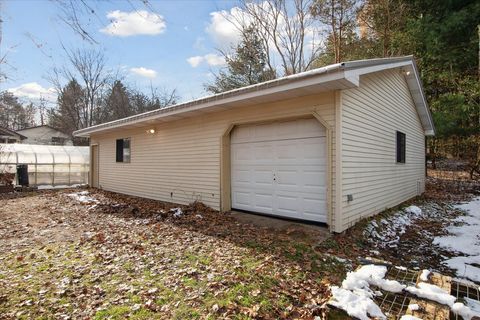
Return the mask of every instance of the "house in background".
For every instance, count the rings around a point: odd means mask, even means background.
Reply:
[[[18,133],[26,137],[27,138],[21,142],[27,144],[46,145],[65,145],[69,146],[74,145],[70,136],[50,126],[46,125],[40,125],[15,131]]]
[[[0,127],[0,144],[23,143],[21,142],[27,138],[27,137],[23,135],[11,130],[4,127]]]
[[[198,200],[220,211],[243,210],[281,217],[327,223],[331,231],[342,232],[360,220],[397,205],[424,192],[425,182],[425,136],[434,134],[434,126],[413,56],[356,61],[340,63],[156,110],[76,131],[74,135],[90,138],[91,158],[90,185],[111,191],[183,204]]]

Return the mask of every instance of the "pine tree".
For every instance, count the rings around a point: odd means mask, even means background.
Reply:
[[[253,27],[247,27],[242,34],[242,41],[234,48],[234,52],[232,56],[224,54],[227,65],[226,69],[220,71],[215,77],[214,82],[206,85],[206,90],[213,93],[219,93],[238,88],[274,79],[276,76],[275,71],[267,68],[267,55],[264,47],[262,41]]]
[[[68,134],[70,134],[76,130],[87,127],[90,122],[89,120],[92,115],[88,114],[84,101],[84,91],[80,84],[74,79],[73,79],[62,89],[58,97],[57,104],[57,108],[48,110],[49,124],[58,129]]]

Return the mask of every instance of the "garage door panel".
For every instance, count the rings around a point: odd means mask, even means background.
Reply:
[[[273,163],[274,157],[274,146],[273,146],[269,143],[253,143],[250,152],[253,152],[253,161],[254,159],[256,164],[259,164],[267,162],[269,164]]]
[[[232,193],[232,199],[237,205],[244,206],[249,206],[251,201],[251,193],[246,191],[242,192],[243,191],[236,191]]]
[[[249,161],[253,159],[253,156],[251,150],[251,146],[247,145],[241,145],[241,144],[236,146],[236,148],[232,149],[231,155],[232,161],[233,163]]]
[[[321,201],[314,199],[304,199],[303,202],[304,209],[303,214],[305,219],[308,220],[312,220],[325,219],[324,212],[326,212],[327,208],[326,202],[325,201]],[[326,223],[326,220],[322,221]]]
[[[310,170],[302,172],[302,176],[303,186],[307,187],[318,188],[324,187],[326,184],[326,173],[323,171],[319,171]]]
[[[326,222],[326,146],[325,129],[313,118],[293,121],[272,123],[247,127],[235,128],[231,135],[232,161],[232,207],[245,210],[276,215],[285,217]]]
[[[260,208],[271,210],[273,206],[273,195],[270,193],[266,193],[256,192],[254,196],[254,203],[255,207]]]
[[[236,169],[236,170],[232,172],[232,184],[236,185],[238,183],[250,183],[252,175],[248,169]]]
[[[302,142],[298,151],[299,151],[302,159],[309,160],[325,160],[326,156],[325,152],[326,148],[325,139],[323,138],[318,138],[316,139],[308,139]]]
[[[261,188],[263,187],[267,187],[271,188],[273,186],[272,171],[267,169],[261,170],[263,169],[257,169],[253,170],[253,181],[255,185],[255,187]]]
[[[298,213],[300,199],[297,198],[299,197],[288,195],[283,195],[279,194],[281,195],[277,195],[277,208],[276,208],[279,213],[282,213],[287,215],[290,217],[295,217],[300,218],[298,217],[299,211]]]
[[[289,141],[280,142],[274,143],[275,147],[275,152],[274,156],[276,157],[277,161],[287,160],[294,161],[299,157],[299,148],[297,145],[296,141],[289,140]]]

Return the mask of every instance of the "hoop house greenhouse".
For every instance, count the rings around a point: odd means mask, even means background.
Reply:
[[[54,187],[78,185],[88,183],[89,163],[89,147],[63,146],[37,145],[19,144],[0,144],[0,172],[6,172],[15,173],[15,183],[18,184],[17,165],[24,164],[28,166],[28,172],[29,184],[33,186],[50,186]]]

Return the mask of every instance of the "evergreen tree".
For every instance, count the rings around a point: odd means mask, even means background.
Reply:
[[[26,106],[21,103],[17,97],[10,92],[4,91],[0,93],[0,126],[5,127],[12,130],[18,130],[35,125],[35,109],[32,103]]]
[[[276,76],[275,72],[271,70],[267,67],[267,55],[264,47],[262,41],[253,27],[247,27],[242,33],[242,40],[235,48],[232,56],[224,55],[227,65],[226,69],[221,71],[216,75],[213,83],[205,85],[208,92],[219,93],[238,88],[274,79]]]
[[[115,80],[111,88],[107,93],[107,97],[105,103],[105,109],[106,117],[108,121],[122,118],[130,116],[135,114],[130,102],[130,94],[126,86],[119,80]]]
[[[86,114],[88,110],[84,101],[84,90],[78,82],[74,78],[62,89],[58,97],[57,104],[57,108],[50,109],[48,112],[49,122],[50,125],[70,135],[74,131],[88,126],[90,115]]]

